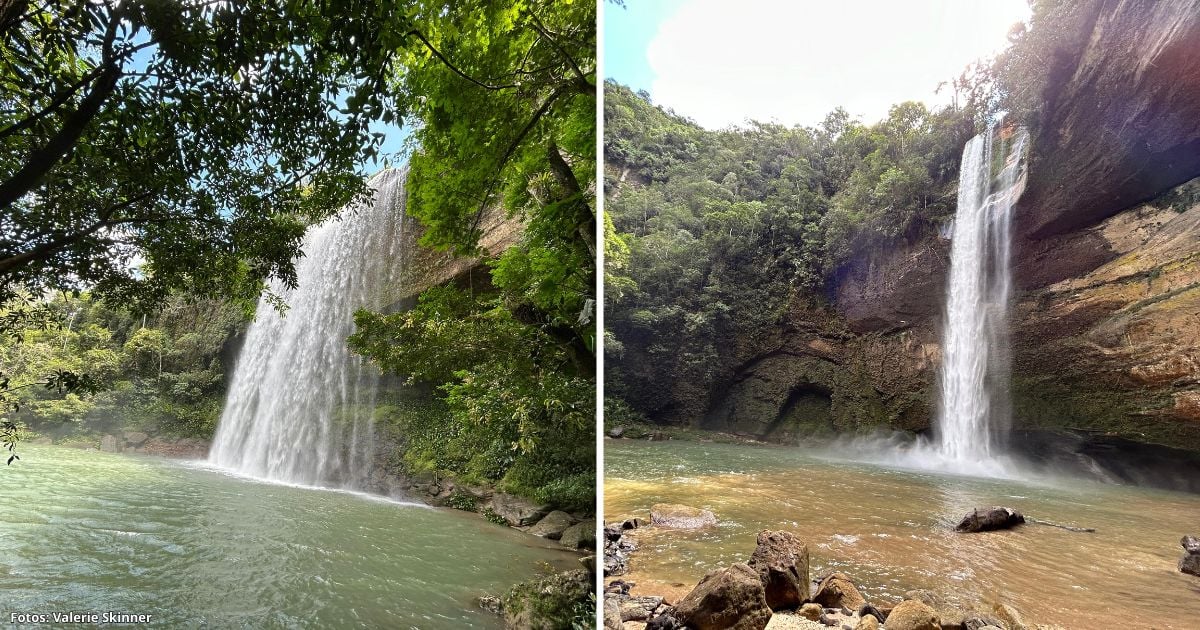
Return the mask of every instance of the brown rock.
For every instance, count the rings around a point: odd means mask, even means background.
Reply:
[[[827,608],[838,608],[845,607],[855,611],[867,602],[847,575],[836,571],[822,580],[818,586],[818,590],[813,599],[816,603]]]
[[[764,630],[772,614],[766,602],[765,592],[756,572],[747,565],[739,563],[726,568],[710,571],[693,590],[675,605],[673,616],[680,623],[696,630]]]
[[[821,605],[816,603],[806,603],[799,608],[798,613],[801,616],[812,621],[818,621],[821,617],[823,610]]]
[[[618,595],[606,595],[604,599],[603,610],[604,630],[621,630],[621,608]]]
[[[909,591],[904,594],[904,599],[918,601],[927,605],[936,612],[943,628],[964,628],[966,620],[963,612],[940,595],[930,590],[921,589]]]
[[[1200,391],[1192,390],[1187,391],[1178,392],[1173,395],[1174,401],[1173,413],[1178,417],[1189,420],[1200,422]]]
[[[879,630],[880,626],[879,621],[872,615],[861,617],[854,630]]]
[[[905,600],[896,606],[891,612],[886,621],[886,630],[941,630],[940,620],[936,612],[926,604],[916,600]]]
[[[965,516],[955,528],[955,531],[968,533],[988,531],[1003,529],[1008,529],[1025,522],[1023,515],[1010,508],[996,506],[992,507],[977,508]]]
[[[1178,567],[1179,571],[1192,575],[1200,576],[1200,554],[1186,554],[1179,559]]]
[[[806,545],[789,532],[764,530],[758,534],[756,548],[748,565],[757,572],[764,587],[768,606],[773,610],[792,609],[809,599],[810,593],[809,564],[809,553]]]
[[[651,524],[657,526],[681,529],[696,529],[717,524],[717,520],[714,514],[710,511],[677,504],[654,504],[651,509]]]
[[[1020,613],[1010,605],[1003,603],[999,603],[994,606],[994,613],[1005,626],[1010,630],[1027,630]]]

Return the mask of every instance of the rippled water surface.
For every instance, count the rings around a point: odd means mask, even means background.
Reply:
[[[576,563],[572,554],[550,548],[537,539],[466,514],[401,504],[355,494],[261,483],[166,460],[50,447],[20,446],[22,459],[4,470],[0,501],[0,620],[7,624],[10,611],[111,611],[151,614],[158,627],[291,627],[488,628],[502,625],[474,608],[473,599],[484,592],[499,594],[516,582],[531,578],[548,563],[565,569]]]
[[[1177,572],[1176,564],[1183,551],[1178,542],[1184,533],[1200,534],[1200,496],[1071,480],[1012,481],[943,475],[827,461],[793,448],[695,443],[606,440],[605,519],[647,515],[651,504],[670,501],[713,510],[720,526],[693,532],[648,528],[639,530],[628,579],[638,584],[634,592],[683,595],[711,568],[748,560],[760,529],[784,529],[795,533],[809,544],[814,576],[835,570],[847,572],[870,599],[894,604],[907,589],[928,588],[964,602],[990,606],[999,600],[1015,606],[1029,622],[1060,625],[1066,628],[1200,628],[1200,579]],[[974,506],[1008,505],[1036,519],[1097,529],[1096,533],[1079,533],[1029,523],[1014,530],[970,535],[953,533],[953,525]],[[1122,621],[1116,622],[1111,612],[1120,611]]]

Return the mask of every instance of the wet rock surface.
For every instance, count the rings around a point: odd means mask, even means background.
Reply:
[[[1009,529],[1026,522],[1024,516],[1011,508],[995,506],[993,507],[977,508],[963,517],[961,521],[955,526],[955,532],[972,533]]]
[[[1200,537],[1190,536],[1184,536],[1181,540],[1181,545],[1185,551],[1178,564],[1179,571],[1192,575],[1200,576]]]
[[[718,524],[714,513],[708,510],[677,504],[654,504],[651,509],[651,524],[656,526],[679,529],[697,529]]]

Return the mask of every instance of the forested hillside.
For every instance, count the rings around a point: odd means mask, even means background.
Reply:
[[[756,123],[719,132],[703,129],[619,85],[606,85],[606,206],[609,215],[606,351],[613,422],[635,419],[724,430],[786,442],[811,433],[856,433],[888,428],[925,432],[931,425],[944,303],[958,164],[965,141],[1002,116],[1031,130],[1028,185],[1015,210],[1012,402],[1017,429],[1068,435],[1069,448],[1109,438],[1200,448],[1197,426],[1197,328],[1183,319],[1196,305],[1195,182],[1200,170],[1195,101],[1178,81],[1197,63],[1189,11],[1157,3],[1153,9],[1035,1],[1032,20],[1009,31],[1010,48],[945,83],[949,104],[933,112],[913,102],[897,104],[885,120],[867,126],[836,111],[813,129]],[[1169,33],[1152,51],[1128,44]],[[1044,446],[1045,433],[1028,439]]]
[[[930,111],[919,102],[896,105],[887,119],[870,127],[852,119],[843,111],[832,112],[818,128],[755,124],[745,129],[708,131],[651,104],[648,96],[611,83],[606,86],[606,182],[611,223],[606,295],[609,325],[605,348],[613,368],[610,390],[641,411],[655,415],[663,380],[700,398],[744,357],[739,354],[763,340],[797,302],[819,311],[829,304],[828,285],[853,254],[935,234],[953,213],[959,151],[965,140],[975,133],[975,110],[967,107]]]
[[[0,340],[0,360],[17,408],[9,418],[41,436],[61,442],[97,447],[103,434],[142,433],[135,446],[142,446],[148,436],[169,440],[180,438],[210,439],[220,414],[227,375],[233,364],[240,335],[249,319],[243,310],[219,301],[192,302],[176,297],[153,315],[138,316],[125,309],[84,295],[60,294],[44,304],[54,326],[31,325],[14,330]],[[48,376],[64,373],[85,375],[94,380],[92,392],[63,392],[55,384],[43,385]]]

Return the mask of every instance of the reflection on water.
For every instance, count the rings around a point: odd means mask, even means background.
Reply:
[[[629,580],[636,583],[635,593],[685,594],[710,568],[745,561],[753,550],[756,531],[781,528],[799,535],[811,548],[814,576],[836,570],[848,573],[869,599],[895,604],[908,589],[928,588],[968,604],[1011,603],[1030,621],[1072,628],[1113,628],[1112,610],[1132,617],[1130,628],[1196,628],[1200,604],[1200,579],[1177,572],[1180,536],[1200,529],[1200,496],[1069,480],[1024,481],[984,479],[821,460],[796,448],[695,443],[606,441],[605,520],[645,515],[656,502],[682,503],[713,510],[721,523],[716,527],[693,532],[647,528],[636,533],[640,549],[632,554]],[[1096,533],[1078,533],[1031,523],[1012,531],[970,535],[953,533],[953,525],[974,506],[1005,505],[1041,520],[1097,529]]]
[[[5,469],[0,505],[0,616],[7,621],[10,612],[105,611],[151,614],[158,627],[284,627],[499,628],[499,620],[475,609],[473,599],[483,593],[499,594],[514,583],[533,577],[541,562],[568,569],[577,564],[571,554],[544,546],[539,539],[485,522],[473,515],[409,506],[342,493],[258,482],[156,459],[57,448],[23,446],[21,463]]]

